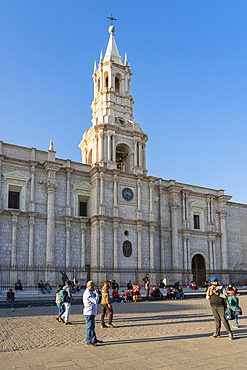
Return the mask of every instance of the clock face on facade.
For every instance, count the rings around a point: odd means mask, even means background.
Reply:
[[[122,191],[122,195],[123,199],[127,201],[131,201],[133,199],[134,195],[133,191],[129,188],[124,188]]]

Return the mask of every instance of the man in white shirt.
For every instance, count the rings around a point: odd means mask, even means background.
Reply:
[[[83,312],[85,318],[86,324],[86,346],[97,346],[97,344],[102,343],[103,343],[103,341],[97,340],[95,330],[95,316],[97,316],[97,304],[99,299],[99,295],[97,290],[94,287],[94,282],[92,281],[88,281],[87,284],[87,288],[84,293],[83,296],[83,303],[84,307]]]

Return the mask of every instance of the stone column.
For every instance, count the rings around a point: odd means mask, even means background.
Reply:
[[[29,249],[28,260],[28,264],[29,266],[33,266],[34,264],[34,233],[35,217],[39,214],[34,212],[30,212],[28,213],[29,217]]]
[[[18,216],[21,212],[20,211],[16,211],[12,210],[11,212],[12,216],[12,242],[11,259],[11,265],[13,266],[17,264],[17,251],[16,247],[17,241],[17,230]]]
[[[54,264],[55,260],[54,250],[55,236],[55,195],[56,183],[50,180],[47,180],[47,235],[46,256],[46,263],[50,265]]]
[[[104,235],[105,223],[104,219],[100,219],[100,268],[104,268],[105,266],[105,250]]]
[[[191,270],[191,260],[190,255],[191,257],[190,246],[190,239],[187,239],[187,244],[188,258],[188,270]]]
[[[171,233],[172,241],[172,267],[174,270],[178,270],[180,266],[179,255],[178,233],[178,214],[177,210],[179,206],[178,197],[179,199],[179,194],[182,189],[183,188],[176,185],[174,180],[170,180],[170,184],[172,184],[168,187],[169,197],[169,204],[171,212],[171,225],[172,229]]]
[[[108,83],[108,87],[111,91],[112,89],[112,61],[110,61],[109,70]]]
[[[106,214],[105,213],[104,196],[104,173],[102,170],[100,173],[100,198],[99,213],[102,215]]]
[[[71,172],[74,170],[70,168],[70,165],[71,161],[69,160],[67,160],[66,175],[66,216],[71,216],[71,200],[70,196],[71,188]]]
[[[112,138],[112,148],[113,154],[112,152],[113,157],[113,161],[115,164],[116,160],[116,142],[115,133]]]
[[[169,206],[170,206],[171,212],[171,216],[172,236],[172,265],[173,269],[179,269],[178,250],[178,222],[177,217],[178,217],[177,213],[177,209],[179,205],[175,202],[170,202]]]
[[[142,224],[138,224],[137,227],[137,255],[138,259],[137,264],[138,264],[138,268],[141,269],[143,268],[143,265],[142,260],[143,262],[142,255]]]
[[[213,255],[213,241],[210,239],[209,238],[208,244],[209,254],[210,270],[212,271],[214,270]]]
[[[81,262],[80,260],[81,268],[84,269],[85,269],[86,261],[86,247],[85,238],[86,228],[86,224],[85,220],[81,219]]]
[[[117,186],[117,176],[116,172],[113,176],[113,182],[114,186],[113,193],[113,217],[118,217],[118,203]]]
[[[153,184],[154,179],[153,178],[149,178],[149,197],[150,201],[149,214],[149,221],[154,221],[154,217],[153,204],[153,192],[154,182]]]
[[[117,269],[118,267],[118,222],[114,222],[113,225],[113,232],[114,236],[113,234],[114,244],[114,269]]]
[[[71,253],[70,242],[71,224],[72,217],[66,216],[65,215],[66,229],[66,241],[65,258],[65,263],[66,267],[69,267],[71,263],[70,258]]]
[[[144,174],[146,175],[148,171],[147,172],[146,165],[146,152],[145,151],[146,145],[147,144],[143,143],[143,166]]]
[[[160,237],[160,250],[161,262],[161,266],[160,266],[163,271],[165,268],[165,254],[164,241],[164,237],[165,237],[163,228],[161,226]]]
[[[139,167],[143,167],[143,160],[142,155],[143,151],[142,147],[142,143],[140,141],[139,146]]]
[[[103,164],[104,160],[104,135],[103,130],[100,130],[99,135],[99,163]]]
[[[35,168],[36,164],[32,164],[31,167],[31,185],[30,196],[29,211],[34,212],[35,212]]]
[[[137,218],[138,220],[142,219],[142,215],[141,200],[141,179],[139,176],[137,179]]]
[[[150,231],[150,269],[154,269],[155,267],[154,249],[154,230],[155,232],[154,226],[150,226],[149,233]]]
[[[225,211],[221,211],[220,214],[220,221],[221,239],[221,244],[222,262],[222,270],[227,270],[228,268],[228,250],[227,246],[226,227],[226,216],[227,212]]]
[[[134,167],[137,167],[137,140],[135,140],[133,141],[134,145]]]
[[[216,260],[216,254],[215,245],[215,241],[216,240],[212,241],[212,245],[213,255],[213,269],[216,270],[217,269]]]
[[[104,78],[103,77],[103,64],[101,61],[100,66],[100,91],[102,91],[103,87]]]
[[[94,164],[98,162],[97,159],[97,139],[95,136],[93,140],[93,144],[92,159],[92,164]]]
[[[107,161],[110,162],[111,162],[111,134],[112,133],[108,132],[108,137],[107,135],[108,143],[108,157]]]
[[[184,270],[187,270],[188,266],[188,258],[187,243],[187,238],[185,237],[183,237],[183,248],[184,252],[183,250],[184,254],[183,252],[184,258]]]
[[[187,194],[183,192],[182,193],[182,219],[183,229],[186,229],[187,227]]]

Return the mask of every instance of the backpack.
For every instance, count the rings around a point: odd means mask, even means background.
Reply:
[[[59,303],[64,303],[67,295],[67,293],[65,289],[61,289],[59,292]]]

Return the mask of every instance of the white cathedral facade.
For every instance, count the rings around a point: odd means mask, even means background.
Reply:
[[[60,279],[60,271],[65,269],[70,278],[77,277],[83,284],[89,277],[99,284],[107,278],[114,278],[124,286],[130,279],[134,282],[141,283],[143,275],[148,272],[153,285],[166,277],[171,284],[178,279],[184,284],[195,278],[199,284],[211,274],[220,272],[223,283],[241,278],[247,269],[247,205],[230,202],[231,196],[224,195],[224,191],[204,188],[147,175],[145,148],[148,138],[139,124],[133,121],[133,100],[130,90],[132,72],[126,54],[124,63],[119,54],[114,36],[114,26],[109,27],[110,36],[104,59],[101,52],[99,66],[95,66],[93,75],[94,91],[92,126],[85,132],[79,145],[82,155],[82,163],[57,158],[51,141],[48,152],[0,142],[0,285],[22,277],[23,284],[37,285],[38,279],[47,280],[56,285]]]

